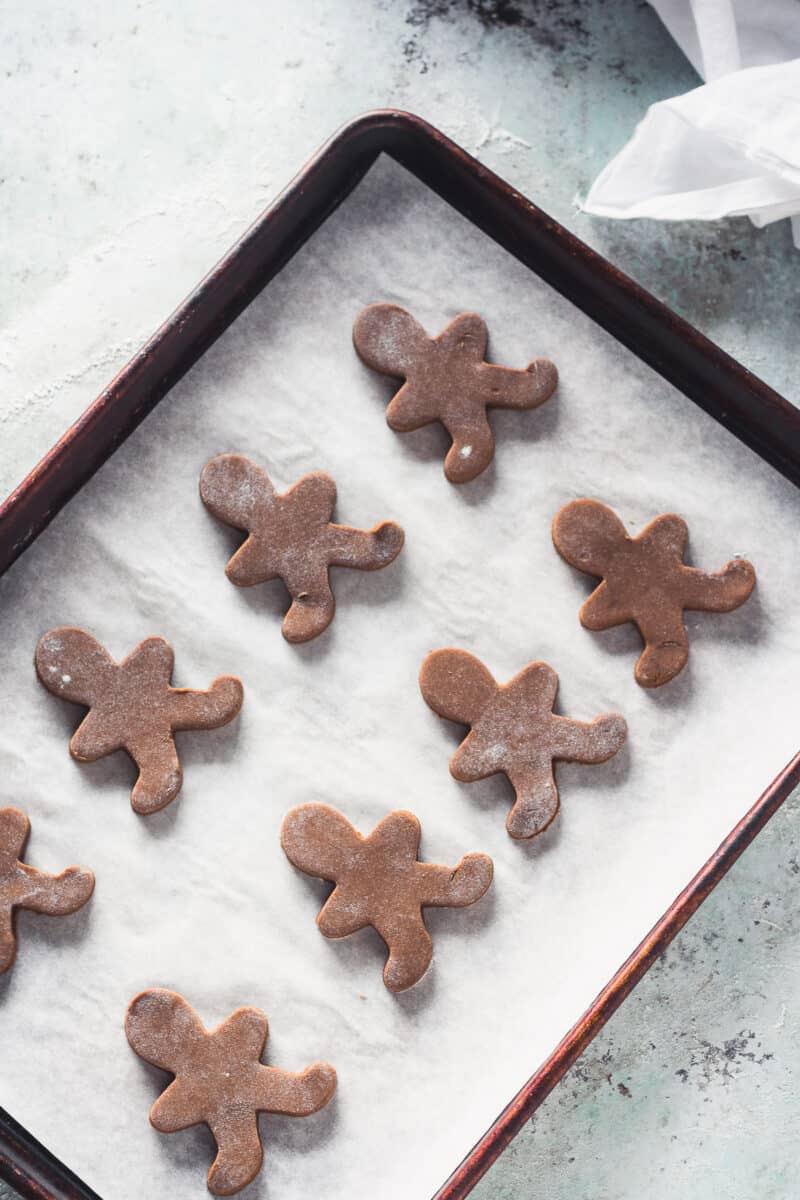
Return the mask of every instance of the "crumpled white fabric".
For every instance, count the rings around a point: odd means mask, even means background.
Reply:
[[[584,212],[615,218],[708,219],[746,215],[759,227],[790,216],[795,244],[800,248],[800,0],[650,0],[663,22],[706,82],[695,90],[652,105],[627,145],[601,172],[581,206]]]

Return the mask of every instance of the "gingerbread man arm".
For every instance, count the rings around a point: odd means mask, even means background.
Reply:
[[[599,764],[613,757],[621,748],[627,738],[627,725],[620,713],[605,713],[588,723],[557,716],[553,716],[553,758],[589,764]]]
[[[194,1047],[206,1036],[206,1032],[193,1008],[178,994],[167,989],[153,988],[139,993],[128,1005],[125,1022],[126,1037],[133,1050],[148,1063],[177,1075],[191,1061]]]
[[[418,863],[417,871],[422,905],[461,907],[470,905],[482,897],[491,885],[493,874],[493,863],[489,856],[479,853],[472,853],[463,857],[455,868],[429,863]]]
[[[404,543],[404,533],[402,528],[393,521],[380,522],[371,530],[365,531],[346,526],[331,524],[328,529],[328,563],[333,566],[372,570],[383,568],[393,561],[401,551]]]
[[[129,653],[120,665],[128,670],[130,675],[141,679],[150,689],[160,684],[165,688],[169,686],[174,667],[174,651],[164,638],[154,636],[146,638]]]
[[[24,812],[16,807],[8,806],[0,810],[0,846],[5,854],[15,860],[20,860],[30,832],[30,821]]]
[[[317,1063],[300,1072],[295,1073],[268,1066],[262,1066],[259,1073],[260,1093],[257,1103],[259,1110],[291,1116],[308,1116],[318,1111],[327,1104],[335,1091],[337,1079],[335,1068],[327,1064]]]
[[[393,304],[374,304],[361,311],[356,319],[353,330],[354,346],[359,356],[366,365],[382,373],[400,378],[406,378],[421,354],[431,345],[431,340],[423,328],[407,310]]]
[[[756,579],[755,570],[747,560],[739,558],[730,561],[721,572],[711,573],[695,568],[684,567],[682,574],[684,585],[684,609],[699,610],[718,612],[727,612],[735,610],[747,600],[755,587]]]
[[[499,688],[491,674],[478,658],[468,652],[457,649],[441,649],[429,653],[423,662],[420,672],[419,683],[423,697],[430,708],[442,718],[465,725],[473,725]]]
[[[21,863],[19,867],[22,886],[17,904],[27,909],[48,915],[66,915],[75,912],[85,904],[93,893],[95,882],[93,872],[81,867],[70,867],[55,876]]]
[[[631,620],[630,605],[614,599],[614,594],[607,581],[602,581],[579,609],[579,620],[584,627],[592,631],[603,631],[627,622]]]
[[[83,630],[71,627],[61,627],[50,630],[40,639],[35,652],[35,666],[38,677],[47,690],[63,699],[89,707],[104,693],[112,681],[116,665],[103,646],[93,637]]]
[[[85,868],[72,867],[55,876],[31,867],[20,861],[30,830],[30,821],[22,811],[14,807],[0,808],[0,847],[3,872],[0,882],[3,903],[0,907],[0,975],[12,966],[16,955],[16,938],[14,922],[14,909],[23,908],[50,915],[64,915],[74,912],[85,904],[93,892],[95,881],[93,873]]]
[[[523,371],[482,362],[479,367],[479,377],[485,402],[489,408],[528,410],[538,407],[551,397],[558,383],[558,372],[554,364],[548,359],[535,359]]]
[[[173,730],[214,729],[225,725],[237,715],[243,704],[243,688],[240,680],[232,676],[221,676],[214,680],[208,690],[170,689],[171,696],[170,721]]]

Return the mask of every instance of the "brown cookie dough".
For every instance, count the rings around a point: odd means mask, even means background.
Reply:
[[[337,884],[319,914],[316,922],[324,936],[338,939],[371,925],[388,946],[389,954],[383,975],[386,988],[397,993],[419,982],[430,964],[434,948],[422,914],[423,906],[465,907],[477,901],[487,890],[493,878],[493,861],[485,854],[466,854],[455,868],[419,862],[420,823],[410,812],[396,811],[385,817],[367,837],[361,835],[339,811],[322,804],[306,804],[289,811],[282,825],[281,844],[292,864],[306,873]]]
[[[506,822],[508,833],[515,839],[527,839],[542,833],[557,815],[560,801],[552,764],[557,760],[594,764],[604,762],[617,753],[627,738],[627,724],[619,713],[606,713],[587,724],[552,713],[558,689],[558,675],[545,662],[530,663],[507,684],[499,686],[485,666],[474,656],[460,649],[441,649],[428,654],[420,671],[420,687],[427,704],[442,718],[472,727],[450,762],[450,773],[460,782],[473,782],[501,772],[507,776],[517,796]]]
[[[496,445],[486,412],[490,408],[535,409],[550,397],[558,383],[555,364],[545,359],[534,360],[522,371],[485,363],[488,341],[487,323],[476,313],[461,313],[436,337],[431,339],[409,312],[393,304],[374,304],[364,309],[355,320],[353,338],[356,351],[366,365],[382,373],[406,380],[387,408],[387,423],[396,432],[410,432],[438,420],[445,428],[453,443],[445,459],[444,472],[450,483],[464,483],[475,479],[492,461]]]
[[[580,499],[568,503],[556,514],[551,532],[556,550],[571,566],[603,580],[581,607],[578,619],[585,628],[599,632],[627,622],[635,623],[646,645],[635,667],[635,678],[642,687],[654,688],[665,684],[679,673],[688,661],[689,645],[683,618],[683,610],[728,612],[744,604],[757,582],[753,566],[744,559],[734,559],[716,574],[687,566],[683,561],[688,539],[688,527],[682,518],[671,513],[658,516],[636,538],[630,537],[613,510],[596,500]]]
[[[316,1064],[296,1074],[261,1063],[269,1028],[266,1015],[257,1008],[239,1008],[210,1033],[205,1029],[193,1008],[179,994],[163,989],[151,989],[138,994],[128,1006],[125,1024],[126,1037],[134,1051],[150,1064],[172,1073],[175,1077],[150,1110],[150,1123],[161,1133],[171,1133],[199,1124],[208,1125],[219,1150],[208,1175],[208,1188],[216,1195],[231,1195],[249,1184],[261,1170],[263,1151],[257,1119],[260,1112],[307,1117],[328,1103],[336,1088],[336,1071],[328,1064]]]
[[[94,889],[95,879],[92,871],[79,867],[70,867],[58,875],[52,875],[29,866],[21,861],[30,830],[30,821],[22,811],[14,807],[0,808],[0,974],[10,969],[16,957],[15,910],[21,908],[51,915],[68,915],[81,908],[89,899]]]
[[[211,730],[227,724],[238,714],[244,697],[240,680],[231,676],[218,677],[207,692],[169,686],[175,661],[172,649],[162,638],[150,637],[141,643],[118,665],[94,637],[81,629],[65,627],[51,630],[40,639],[35,654],[35,668],[40,681],[52,694],[90,709],[70,741],[70,752],[77,761],[94,761],[123,748],[134,761],[140,772],[131,796],[132,807],[139,814],[150,814],[172,802],[182,786],[182,772],[173,736],[179,730]]]
[[[284,494],[276,493],[266,473],[244,455],[223,454],[211,460],[201,473],[200,492],[204,504],[215,517],[250,535],[226,566],[226,576],[237,586],[248,587],[280,577],[293,599],[282,625],[283,636],[292,643],[306,642],[323,632],[333,620],[335,603],[329,580],[329,567],[336,566],[370,571],[385,567],[395,559],[404,544],[402,527],[387,520],[367,532],[331,522],[336,501],[336,485],[331,477],[321,472],[308,473]]]

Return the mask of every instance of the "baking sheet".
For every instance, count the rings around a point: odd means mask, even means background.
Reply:
[[[78,861],[97,873],[96,895],[84,911],[61,920],[20,913],[18,964],[0,983],[0,1102],[108,1200],[150,1195],[203,1196],[214,1143],[203,1128],[165,1137],[148,1127],[147,1110],[168,1077],[135,1058],[122,1032],[126,1003],[142,987],[167,986],[185,994],[210,1027],[243,1003],[262,1007],[272,1022],[267,1061],[294,1070],[321,1059],[336,1065],[340,1087],[330,1107],[310,1119],[262,1118],[266,1167],[243,1196],[284,1200],[376,1194],[388,1200],[430,1196],[798,746],[795,682],[800,651],[797,491],[663,380],[395,164],[381,159],[349,199],[0,582],[7,691],[0,731],[1,801],[21,805],[34,822],[27,860],[51,871]],[[332,802],[365,832],[394,807],[410,808],[422,819],[424,857],[451,863],[473,849],[493,855],[496,882],[486,898],[471,909],[430,911],[435,963],[415,990],[393,997],[382,986],[383,949],[369,931],[336,943],[322,938],[313,919],[328,888],[294,871],[279,847],[284,812],[305,801]],[[33,676],[32,654],[41,632],[67,622],[86,626],[119,658],[144,636],[160,633],[176,648],[176,685],[205,687],[218,673],[238,673],[246,689],[241,719],[219,732],[178,735],[186,780],[179,800],[153,818],[137,818],[128,803],[135,772],[123,754],[82,767],[69,759],[66,742],[81,713],[44,692]],[[463,786],[447,773],[459,731],[433,716],[418,693],[417,672],[427,651],[450,644],[471,650],[503,681],[532,659],[545,659],[561,674],[560,711],[584,719],[618,708],[630,723],[629,746],[603,766],[560,765],[561,815],[548,832],[531,843],[512,842],[503,828],[512,793],[503,777]],[[630,627],[598,635],[580,629],[576,612],[592,583],[568,568],[551,548],[550,522],[560,505],[581,494],[603,499],[636,531],[660,511],[677,510],[690,522],[692,562],[716,570],[736,553],[754,561],[760,580],[752,600],[731,615],[690,614],[691,664],[671,686],[645,693],[632,680],[639,639]],[[339,483],[338,520],[365,527],[391,517],[405,526],[407,545],[394,565],[376,574],[336,571],[337,616],[329,632],[307,646],[290,647],[279,634],[285,598],[278,583],[243,592],[226,582],[223,566],[239,539],[205,512],[196,489],[202,464],[225,450],[254,456],[282,490],[311,468],[329,471]],[[351,349],[351,324],[361,306],[380,299],[406,304],[432,333],[463,309],[478,309],[489,322],[492,360],[517,367],[545,354],[560,367],[559,393],[536,413],[495,413],[498,453],[494,466],[472,485],[454,489],[441,474],[447,438],[435,427],[399,438],[384,424],[391,383],[365,369]]]

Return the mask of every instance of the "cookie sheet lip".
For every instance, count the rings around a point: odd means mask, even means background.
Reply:
[[[287,641],[301,644],[323,633],[335,615],[335,600],[330,582],[329,567],[334,566],[371,571],[390,565],[404,546],[404,530],[393,521],[384,521],[366,531],[334,523],[332,519],[337,497],[336,483],[324,472],[308,473],[283,494],[276,492],[267,474],[248,457],[237,454],[222,454],[207,462],[200,477],[200,497],[210,512],[220,520],[249,534],[246,540],[229,561],[225,574],[238,587],[251,587],[280,577],[293,600],[281,626]]]
[[[486,413],[493,408],[531,410],[548,400],[557,386],[558,374],[555,364],[544,358],[534,360],[522,371],[485,362],[488,345],[488,327],[480,315],[469,312],[459,314],[439,335],[431,339],[410,312],[394,304],[373,304],[360,312],[353,327],[353,344],[363,363],[381,373],[406,380],[390,402],[385,419],[394,432],[409,432],[434,422],[442,424],[453,441],[444,463],[445,476],[452,484],[471,482],[489,466],[495,454],[495,439]]]
[[[634,671],[637,683],[646,688],[660,687],[680,673],[689,658],[689,642],[683,619],[684,610],[729,612],[743,605],[756,585],[756,571],[746,559],[734,558],[719,572],[712,573],[686,565],[684,559],[689,533],[685,520],[674,513],[661,514],[648,524],[637,537],[631,537],[614,511],[600,501],[584,498],[571,501],[558,511],[552,525],[553,544],[562,558],[574,567],[603,580],[580,608],[579,619],[584,628],[599,632],[627,622],[635,623],[645,644]]]
[[[454,868],[418,861],[421,826],[416,815],[399,809],[385,816],[368,836],[361,835],[339,811],[324,804],[305,804],[290,811],[282,822],[281,846],[296,868],[337,885],[317,917],[318,928],[328,938],[341,938],[371,925],[386,944],[390,953],[383,972],[384,983],[391,992],[401,992],[417,983],[429,968],[433,953],[433,944],[421,911],[425,906],[466,907],[481,898],[493,882],[493,861],[485,854],[466,854]]]
[[[581,722],[553,713],[559,682],[555,670],[544,662],[529,663],[507,684],[499,685],[479,658],[461,649],[450,648],[433,651],[424,659],[418,680],[425,702],[441,717],[472,728],[450,761],[450,773],[460,782],[472,782],[503,772],[515,790],[515,800],[505,825],[514,839],[532,839],[545,831],[558,814],[560,802],[553,765],[557,760],[599,765],[618,753],[627,738],[627,723],[619,712],[604,713],[590,722]]]
[[[21,809],[11,806],[0,809],[0,976],[12,967],[16,958],[17,944],[14,919],[16,910],[21,908],[50,915],[67,915],[76,911],[89,901],[95,886],[95,877],[91,871],[82,867],[69,867],[58,875],[53,875],[28,865],[21,860],[31,829],[30,820]]]
[[[217,1145],[217,1154],[207,1176],[209,1191],[223,1197],[240,1191],[258,1175],[263,1162],[263,1148],[257,1118],[259,1112],[309,1117],[328,1103],[337,1087],[336,1070],[328,1064],[317,1063],[296,1074],[261,1062],[269,1033],[268,1017],[257,1007],[238,1008],[213,1031],[206,1030],[192,1006],[178,993],[155,987],[140,993],[127,1006],[125,1033],[132,1049],[147,1062],[173,1074],[174,1078],[150,1109],[150,1122],[158,1132],[171,1133],[199,1124],[207,1125]]]
[[[238,677],[219,676],[206,691],[171,687],[174,651],[162,637],[145,638],[121,663],[116,663],[97,639],[83,629],[62,626],[43,634],[35,651],[35,670],[40,681],[50,693],[90,709],[70,741],[70,754],[80,762],[94,761],[121,749],[127,752],[140,771],[131,795],[132,808],[141,816],[156,812],[168,805],[180,792],[183,775],[173,735],[180,730],[212,730],[229,723],[239,712],[243,702],[243,687]]]

